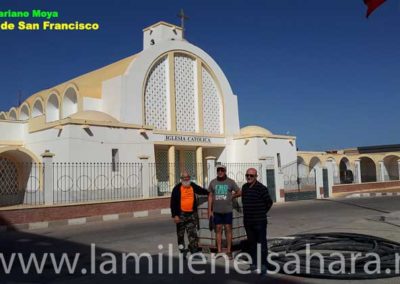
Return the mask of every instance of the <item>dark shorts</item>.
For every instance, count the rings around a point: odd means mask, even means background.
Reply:
[[[231,225],[232,223],[233,217],[233,213],[231,212],[229,213],[214,213],[214,224],[217,225],[223,224],[227,224]]]

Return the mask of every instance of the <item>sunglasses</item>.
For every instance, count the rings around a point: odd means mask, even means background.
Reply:
[[[225,172],[225,169],[221,168],[219,168],[218,167],[217,172]]]
[[[252,174],[245,174],[245,177],[248,178],[250,177],[253,178],[256,176]]]

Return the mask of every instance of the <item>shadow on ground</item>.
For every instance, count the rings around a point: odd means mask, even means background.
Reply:
[[[206,283],[212,281],[219,284],[226,283],[272,283],[299,283],[281,279],[277,276],[261,276],[253,274],[243,275],[236,272],[232,267],[227,275],[223,266],[216,266],[215,273],[212,275],[210,261],[205,265],[195,265],[196,270],[206,270],[205,275],[196,275],[190,272],[186,262],[177,257],[168,257],[167,250],[159,250],[165,255],[151,254],[153,274],[149,274],[149,264],[148,259],[142,258],[138,261],[131,257],[126,263],[126,273],[123,273],[122,257],[123,252],[113,251],[99,247],[94,248],[90,245],[47,237],[29,232],[15,231],[0,232],[0,283],[66,283],[72,281],[76,283],[183,283]],[[63,254],[67,254],[71,264],[77,259],[77,264],[74,273],[70,273],[66,265],[56,273],[54,264],[59,264]],[[24,272],[21,260],[27,265],[30,259],[31,268],[28,273]],[[30,256],[34,254],[37,258],[36,267],[43,268],[43,273],[37,273],[35,262]],[[182,262],[183,274],[178,273],[180,264]],[[172,275],[168,272],[172,265]],[[101,269],[109,274],[100,273]],[[162,270],[158,269],[162,261]],[[116,265],[111,264],[114,258]],[[78,254],[80,259],[76,258]]]

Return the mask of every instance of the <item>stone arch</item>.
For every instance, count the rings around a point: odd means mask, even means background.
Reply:
[[[60,118],[60,103],[59,96],[55,93],[51,93],[48,98],[46,104],[46,122],[50,122],[59,120]]]
[[[19,117],[19,119],[24,121],[29,119],[31,114],[30,108],[29,106],[25,101],[25,104],[24,102],[20,108]]]
[[[306,164],[306,163],[303,157],[299,156],[297,156],[297,163],[300,164]]]
[[[322,165],[321,161],[319,157],[318,157],[315,156],[310,159],[309,168],[310,172],[311,171],[317,167],[321,167]]]
[[[360,158],[361,182],[376,182],[377,180],[377,176],[376,165],[374,161],[371,157],[365,156],[361,157]]]
[[[385,181],[388,180],[399,180],[399,166],[400,156],[395,154],[388,154],[390,155],[386,155],[383,160],[384,168]]]
[[[62,118],[65,118],[77,112],[78,112],[78,92],[75,86],[70,86],[72,87],[68,87],[64,93],[62,103],[62,111],[63,113]]]
[[[21,147],[4,147],[0,149],[0,170],[1,174],[0,185],[0,206],[6,206],[20,204],[24,203],[24,199],[31,194],[40,194],[42,178],[42,166],[39,162],[39,159],[30,151]]]
[[[309,167],[306,163],[303,157],[299,156],[297,156],[297,167],[298,177],[307,177],[309,175],[309,171],[310,171]]]
[[[0,120],[7,120],[7,114],[4,112],[0,112]]]
[[[31,118],[37,117],[44,114],[44,105],[43,101],[39,96],[34,102],[32,109]]]
[[[14,121],[18,120],[17,110],[14,107],[10,109],[9,112],[8,116],[9,120],[13,120]]]

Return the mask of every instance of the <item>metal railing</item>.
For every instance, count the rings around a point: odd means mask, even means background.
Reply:
[[[180,175],[183,170],[187,170],[191,176],[192,181],[202,186],[204,185],[204,180],[207,179],[207,172],[205,169],[204,164],[197,163],[191,164],[181,165],[177,163],[149,163],[149,197],[165,196],[169,196],[172,190],[176,183],[180,182]]]
[[[41,205],[45,203],[45,200],[43,184],[44,177],[43,164],[41,163],[25,163],[24,166],[28,177],[26,183],[22,186],[25,190],[23,204],[34,205]]]
[[[139,198],[143,198],[142,177],[142,164],[138,163],[53,163],[53,187],[54,193],[53,198],[54,204],[60,204],[97,201],[116,200]]]
[[[179,178],[176,174],[176,170],[174,172],[175,164],[167,163],[149,163],[149,188],[150,186],[149,195],[150,197],[167,196],[171,194],[171,191],[174,185],[171,179],[171,174],[174,175],[174,179],[178,178],[179,182]]]
[[[308,165],[294,161],[282,167],[281,171],[283,175],[284,183],[284,188],[285,192],[288,191],[295,191],[293,190],[302,191],[316,191],[316,169],[312,168]]]
[[[43,164],[39,163],[22,163],[24,162],[17,163],[4,158],[0,158],[0,206],[8,206],[18,204],[40,205],[44,203],[44,193],[41,187],[41,181],[43,178]]]
[[[33,206],[47,204],[68,204],[120,200],[138,199],[152,197],[170,196],[173,187],[180,181],[180,173],[184,169],[191,171],[192,180],[203,187],[207,188],[212,178],[216,177],[215,168],[208,167],[207,163],[190,164],[152,163],[89,163],[69,162],[63,163],[59,162],[51,163],[16,163],[8,159],[0,158],[0,206],[19,205],[28,205]],[[238,183],[240,187],[245,183],[245,173],[248,168],[257,168],[259,181],[263,181],[263,174],[262,164],[254,163],[226,163],[227,175]]]
[[[263,174],[262,165],[261,163],[222,163],[226,166],[227,170],[227,176],[232,179],[237,183],[239,187],[243,186],[243,184],[247,182],[245,176],[247,169],[251,168],[255,168],[257,171],[258,176],[257,179],[258,181],[262,182],[263,178]]]

